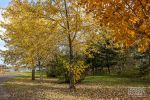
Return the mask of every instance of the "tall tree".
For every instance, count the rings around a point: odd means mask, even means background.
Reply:
[[[55,38],[59,38],[59,36],[55,34],[57,26],[56,22],[51,21],[44,18],[42,17],[46,15],[45,14],[43,7],[42,2],[39,1],[35,2],[24,1],[16,0],[12,0],[11,4],[10,5],[6,10],[3,15],[6,21],[5,22],[1,22],[2,27],[6,29],[6,31],[2,37],[5,42],[6,42],[6,46],[8,47],[8,54],[11,50],[12,51],[17,55],[22,54],[20,55],[21,59],[17,59],[16,63],[21,65],[26,64],[30,65],[33,70],[32,71],[32,78],[34,81],[34,72],[35,74],[34,68],[37,62],[41,62],[43,60],[47,58],[54,49],[58,39]],[[20,61],[23,63],[18,63],[18,61]],[[50,10],[53,7],[49,7]],[[12,55],[7,54],[10,56]],[[39,68],[41,65],[40,63]],[[14,56],[13,54],[12,57]]]

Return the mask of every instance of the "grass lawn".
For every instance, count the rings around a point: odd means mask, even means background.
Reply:
[[[89,84],[99,84],[105,86],[114,86],[129,87],[150,87],[150,80],[146,80],[137,78],[121,77],[112,75],[107,75],[103,76],[90,76],[86,77],[84,81],[82,82]]]
[[[77,89],[76,92],[70,92],[70,90],[68,88],[68,84],[62,83],[60,84],[58,80],[58,79],[55,78],[47,79],[45,75],[43,76],[45,77],[43,83],[40,82],[38,77],[35,81],[32,81],[31,78],[31,73],[18,73],[17,72],[18,76],[12,79],[5,82],[5,86],[8,91],[10,94],[11,95],[10,100],[89,100],[94,99],[92,100],[105,99],[112,99],[114,100],[123,98],[126,99],[132,99],[136,100],[141,99],[149,100],[150,96],[150,82],[149,80],[131,79],[126,77],[108,76],[90,76],[86,77],[84,81],[82,83],[78,83],[76,86]],[[140,87],[144,90],[144,94],[139,96],[135,95],[130,95],[128,94],[129,90],[132,87]],[[38,73],[35,75],[38,76]]]

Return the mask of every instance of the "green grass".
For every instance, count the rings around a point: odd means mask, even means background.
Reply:
[[[146,80],[138,78],[133,78],[125,77],[121,77],[114,75],[106,75],[104,76],[87,76],[83,82],[86,83],[91,84],[95,83],[96,84],[100,84],[106,86],[136,86],[149,87],[150,85],[150,80]]]
[[[99,84],[105,86],[126,86],[124,87],[129,86],[135,86],[135,87],[139,86],[142,87],[140,86],[145,87],[150,87],[150,81],[148,77],[148,79],[144,79],[133,77],[120,76],[114,75],[103,75],[99,76],[87,76],[84,81],[80,83],[83,84]],[[31,72],[17,72],[13,73],[10,74],[15,74],[18,75],[14,78],[26,79],[25,78],[31,79]],[[40,75],[39,72],[36,72],[35,74],[35,78],[38,78],[38,80]],[[47,73],[43,72],[43,78],[46,78],[47,80],[46,74]]]
[[[92,100],[101,99],[116,99],[116,97],[119,99],[137,99],[128,95],[128,88],[131,87],[144,87],[145,91],[146,89],[145,100],[147,100],[150,96],[150,83],[148,80],[134,79],[127,77],[121,77],[113,75],[93,76],[87,76],[84,81],[76,85],[76,92],[71,92],[68,88],[68,84],[63,83],[61,84],[57,82],[60,81],[56,78],[46,78],[45,74],[44,77],[44,79],[42,83],[40,81],[38,77],[40,73],[36,73],[36,80],[32,81],[31,78],[31,73],[12,73],[17,75],[18,76],[5,82],[4,85],[8,91],[11,96],[10,100],[89,100],[94,99]],[[142,99],[144,98],[139,98]]]

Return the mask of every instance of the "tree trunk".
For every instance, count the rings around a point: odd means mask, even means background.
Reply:
[[[110,68],[111,67],[107,66],[109,74],[110,74]]]
[[[69,43],[70,55],[70,61],[69,62],[70,66],[69,64],[70,68],[70,84],[69,88],[72,90],[75,90],[75,83],[74,72],[73,59],[73,51],[71,39],[70,35],[69,33],[68,41],[69,39]]]
[[[75,90],[75,82],[73,69],[71,64],[70,66],[70,83],[69,87],[71,90]]]
[[[96,67],[92,66],[92,71],[94,77],[95,74],[95,68]]]
[[[43,80],[43,70],[41,64],[41,63],[42,62],[38,61],[39,70],[40,76],[40,82],[44,81]]]
[[[35,80],[35,66],[33,58],[32,61],[32,66],[31,64],[32,70],[32,78],[31,76],[32,80]]]
[[[35,67],[33,67],[32,70],[32,80],[35,80]]]
[[[75,85],[74,72],[73,59],[73,50],[71,37],[70,32],[70,27],[68,17],[69,19],[67,5],[66,0],[64,0],[65,11],[66,19],[66,23],[67,27],[66,27],[68,35],[69,49],[69,56],[70,54],[69,61],[70,59],[69,63],[70,65],[69,64],[70,68],[69,76],[71,77],[69,77],[70,79],[69,78],[70,82],[69,88],[72,90],[75,90]]]
[[[149,66],[150,64],[150,42],[149,44],[148,50],[149,62]]]

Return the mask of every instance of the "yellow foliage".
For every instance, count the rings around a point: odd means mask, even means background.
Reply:
[[[86,65],[85,66],[84,61],[78,61],[71,66],[73,66],[73,70],[75,81],[76,82],[81,79],[83,73],[85,72],[86,68],[88,68],[88,65]],[[70,71],[70,67],[69,63],[65,62],[64,61],[65,67],[66,68],[69,73]]]

